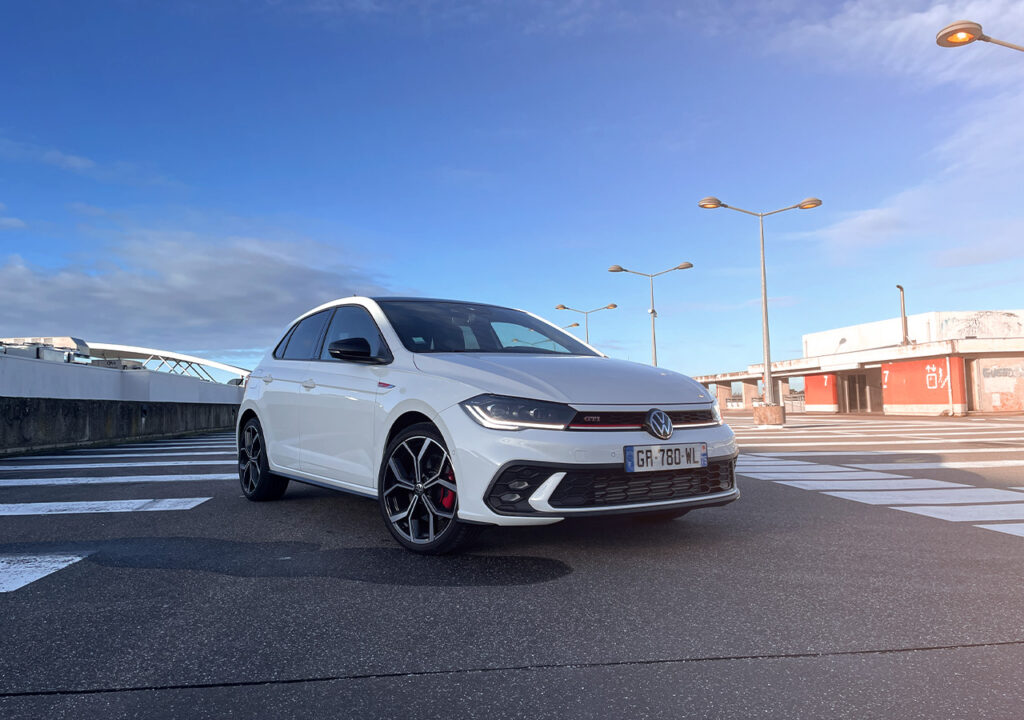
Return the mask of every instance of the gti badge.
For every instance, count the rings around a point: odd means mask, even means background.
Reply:
[[[668,414],[659,409],[650,409],[647,414],[642,428],[655,437],[665,440],[670,438],[674,432],[672,421]]]

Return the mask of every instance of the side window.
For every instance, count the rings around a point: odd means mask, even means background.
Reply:
[[[370,315],[364,308],[352,305],[337,307],[327,332],[321,353],[320,359],[327,360],[333,360],[329,353],[329,344],[335,341],[356,337],[364,338],[370,343],[371,353],[374,357],[392,357],[384,342],[376,324]]]
[[[317,345],[330,312],[327,310],[308,317],[299,322],[293,331],[283,354],[283,359],[300,360],[306,360],[311,359],[316,355]]]
[[[273,353],[273,357],[277,359],[282,359],[284,356],[284,352],[290,338],[293,333],[295,326],[292,326],[278,344]]]

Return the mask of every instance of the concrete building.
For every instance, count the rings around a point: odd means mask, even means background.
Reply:
[[[790,378],[804,378],[804,409],[808,412],[845,413],[879,413],[908,415],[962,415],[971,411],[998,412],[1024,412],[1024,310],[1001,311],[935,312],[907,316],[907,342],[903,341],[902,319],[897,318],[803,335],[803,358],[772,362],[772,373],[781,397],[788,393]],[[755,404],[764,364],[750,365],[746,370],[696,377],[718,396],[724,408],[732,397],[732,383],[740,382],[744,408]]]

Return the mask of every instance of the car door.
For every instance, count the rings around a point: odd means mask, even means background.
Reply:
[[[302,418],[302,471],[321,479],[366,488],[375,487],[376,461],[373,455],[378,387],[383,362],[390,362],[391,355],[374,321],[366,309],[358,305],[343,305],[336,308],[325,335],[319,358],[310,363],[312,380],[316,386],[307,391],[307,409]],[[362,362],[335,359],[330,355],[329,347],[332,342],[349,338],[365,338],[369,343],[372,357],[381,360]]]
[[[312,359],[317,353],[331,311],[323,311],[301,320],[295,325],[282,345],[275,351],[272,361],[266,364],[263,374],[256,382],[263,382],[261,422],[268,447],[268,456],[275,465],[285,470],[300,470],[300,458],[299,445],[302,431],[301,422],[308,391],[302,384],[309,382]]]

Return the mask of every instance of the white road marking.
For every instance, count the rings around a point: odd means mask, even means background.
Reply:
[[[922,506],[900,507],[893,508],[898,510],[954,522],[969,522],[1011,520],[1024,520],[1024,502],[1017,503],[949,506]]]
[[[108,463],[58,464],[4,466],[0,467],[0,471],[51,470],[115,468],[151,467],[160,466],[190,466],[194,465],[213,466],[228,466],[235,465],[236,461],[228,461],[200,460],[198,461],[166,461],[144,462]]]
[[[1006,523],[1004,524],[982,524],[974,526],[981,528],[1018,536],[1024,537],[1024,523]]]
[[[98,454],[85,457],[81,456],[59,455],[35,456],[29,456],[6,459],[0,462],[0,467],[18,467],[17,462],[47,460],[84,460],[120,458],[147,457],[164,457],[233,456],[234,450],[221,450],[223,451],[191,452],[184,451],[167,453],[163,452],[108,454]]]
[[[236,447],[234,442],[225,442],[223,443],[213,443],[182,445],[174,445],[154,447],[146,446],[122,446],[99,448],[92,448],[69,451],[69,455],[89,455],[99,453],[120,452],[149,451],[153,452],[167,450],[217,449],[232,450]]]
[[[827,492],[823,494],[874,505],[954,504],[1011,502],[1024,500],[1024,494],[1012,491],[986,488],[968,488],[966,489],[932,490],[883,491]]]
[[[954,469],[982,468],[1017,467],[1024,466],[1024,460],[1008,459],[1010,460],[986,460],[964,461],[944,461],[920,463],[902,463],[898,462],[886,463],[860,464],[854,465],[854,467],[871,470],[902,470],[935,469],[949,468]]]
[[[64,568],[88,556],[81,555],[51,554],[53,555],[14,555],[0,556],[0,592],[11,592],[39,579]]]
[[[754,473],[740,472],[740,474],[759,480],[787,480],[791,479],[810,480],[832,479],[841,480],[861,480],[906,478],[906,476],[877,472],[860,472],[853,470],[846,471],[842,468],[838,468],[839,471],[831,470],[819,472],[758,472]]]
[[[799,480],[789,481],[775,480],[777,484],[795,487],[800,489],[821,491],[830,490],[900,490],[950,488],[957,487],[963,488],[972,486],[958,483],[925,479],[911,479],[883,480]]]
[[[9,516],[94,513],[115,512],[156,511],[189,510],[212,498],[210,497],[194,498],[145,499],[133,500],[99,501],[26,503],[12,504],[0,504],[0,516]]]
[[[84,477],[13,478],[0,478],[0,488],[9,487],[22,487],[76,485],[142,483],[211,481],[234,480],[239,479],[237,473],[224,474],[218,473],[209,474],[151,475]]]
[[[751,443],[751,447],[805,447],[828,446],[869,446],[876,447],[882,445],[909,445],[932,444],[945,444],[967,442],[979,442],[972,438],[911,439],[898,440],[860,441],[847,441],[840,438],[836,438],[830,442],[786,442],[782,443],[772,442],[759,442]],[[1003,440],[1024,441],[1024,436],[1001,438]],[[738,437],[742,448],[744,438]]]
[[[933,455],[946,452],[941,449],[917,449],[874,451],[863,450],[815,451],[801,452],[797,451],[785,452],[771,452],[757,453],[757,456],[767,459],[774,458],[784,458],[792,456],[809,457],[827,457],[860,455],[881,456],[917,455]],[[949,454],[1003,453],[1008,454],[1020,453],[1024,452],[1024,447],[1004,447],[1002,448],[959,448],[947,452]],[[744,456],[753,456],[753,453],[745,453]]]

